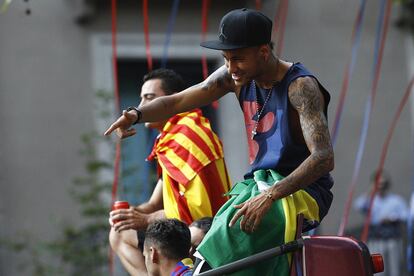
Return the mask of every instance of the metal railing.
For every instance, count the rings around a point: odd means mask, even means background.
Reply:
[[[197,274],[193,274],[200,276],[213,276],[227,274],[235,272],[243,269],[262,261],[275,257],[288,253],[296,251],[300,249],[304,246],[304,242],[302,238],[295,240],[279,246],[274,248],[269,249],[242,259],[233,262],[211,270]]]

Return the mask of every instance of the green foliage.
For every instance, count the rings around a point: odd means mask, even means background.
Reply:
[[[108,262],[108,223],[102,222],[100,223],[88,223],[81,227],[74,227],[68,224],[63,230],[63,238],[49,243],[49,250],[58,256],[63,264],[70,267],[70,275],[102,275],[107,270]]]
[[[65,270],[63,264],[53,266],[48,264],[45,258],[50,255],[51,251],[50,249],[50,245],[45,243],[40,243],[34,244],[32,240],[31,235],[27,233],[20,233],[12,240],[0,240],[0,244],[2,248],[6,249],[6,251],[18,258],[18,271],[23,275],[27,275],[27,274],[39,276],[48,275],[64,275]]]
[[[0,9],[0,14],[6,12],[8,8],[12,1],[13,0],[3,0],[5,1],[1,4]]]
[[[111,176],[113,168],[111,161],[100,159],[97,154],[97,145],[106,143],[108,147],[113,148],[113,142],[94,131],[81,136],[82,148],[80,153],[85,159],[85,167],[86,173],[84,176],[75,178],[70,191],[73,198],[79,205],[82,219],[82,226],[66,225],[62,226],[62,237],[47,244],[50,253],[58,257],[60,262],[64,267],[68,267],[71,275],[97,275],[108,274],[108,262],[109,244],[108,240],[109,226],[108,221],[109,201],[112,183],[107,180],[103,180],[104,172]],[[98,91],[97,96],[100,101],[106,103],[112,100],[110,94],[102,91]],[[102,119],[108,116],[102,117],[103,113],[99,113]]]

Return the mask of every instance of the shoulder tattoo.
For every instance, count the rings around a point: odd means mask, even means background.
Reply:
[[[323,110],[323,105],[322,94],[319,89],[317,82],[312,77],[302,78],[298,79],[292,83],[289,89],[289,98],[292,105],[299,113],[306,112],[318,112]]]
[[[327,121],[324,112],[324,102],[322,93],[319,88],[317,81],[309,76],[304,78],[301,78],[292,83],[291,87],[289,89],[289,98],[292,105],[298,112],[303,133],[305,140],[312,143],[317,147],[330,147],[331,143],[329,134]]]

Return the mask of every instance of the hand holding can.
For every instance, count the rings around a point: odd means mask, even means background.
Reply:
[[[126,201],[115,201],[113,205],[112,206],[112,210],[127,209],[129,209],[130,206],[128,202]],[[120,221],[121,220],[113,220],[113,223],[116,223]]]

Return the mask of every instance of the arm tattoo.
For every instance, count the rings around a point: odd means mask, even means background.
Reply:
[[[226,91],[230,91],[233,87],[233,82],[230,74],[228,74],[227,70],[223,68],[222,68],[209,77],[209,78],[206,83],[202,86],[202,89],[208,91],[216,91],[220,90],[221,91],[225,90]]]
[[[284,185],[279,185],[275,186],[279,198],[283,197],[295,192],[301,188],[305,187],[333,169],[333,151],[326,118],[323,112],[324,108],[324,103],[323,96],[315,79],[308,77],[298,79],[292,83],[289,89],[289,100],[293,107],[298,113],[303,136],[311,154],[303,163],[288,176],[283,180]]]

